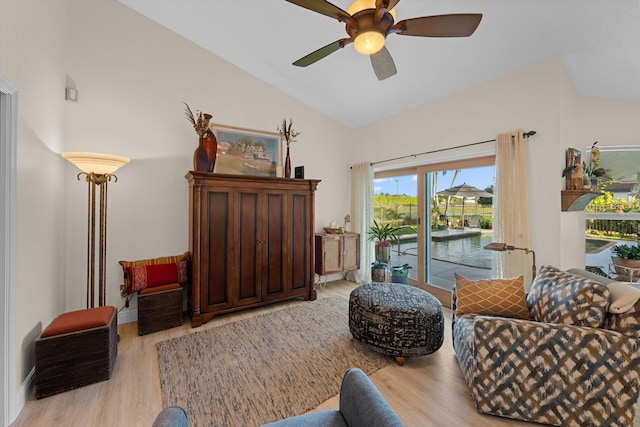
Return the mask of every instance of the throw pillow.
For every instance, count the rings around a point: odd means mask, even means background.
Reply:
[[[526,303],[523,284],[523,276],[511,279],[493,279],[469,280],[455,272],[456,284],[456,316],[472,313],[482,315],[490,315],[524,319],[530,319],[530,313]]]
[[[173,256],[169,256],[150,259],[145,259],[133,261],[119,261],[119,264],[123,267],[124,283],[125,281],[122,293],[122,296],[126,296],[134,292],[132,285],[130,282],[127,270],[130,267],[138,267],[150,265],[171,264],[173,263],[178,265],[178,280],[174,281],[183,284],[188,283],[188,265],[190,258],[190,252],[185,252],[184,254]]]
[[[607,285],[609,289],[611,297],[611,302],[609,308],[609,313],[619,314],[624,313],[632,309],[636,303],[640,298],[640,288],[636,287],[637,285],[625,282],[612,282]]]
[[[131,293],[148,287],[152,287],[174,283],[184,283],[186,280],[186,262],[182,261],[177,263],[172,263],[131,267],[126,267],[126,273],[131,289]]]
[[[601,327],[609,306],[609,290],[606,285],[591,279],[560,270],[551,266],[542,266],[535,278],[527,298],[527,302],[534,320],[545,323],[568,324],[592,327]]]

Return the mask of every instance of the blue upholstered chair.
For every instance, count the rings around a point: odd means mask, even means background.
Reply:
[[[160,412],[153,423],[152,427],[188,427],[189,425],[188,417],[184,409],[176,406],[172,406],[164,409]]]
[[[401,427],[405,426],[365,373],[357,368],[351,368],[345,373],[341,385],[338,410],[326,410],[304,414],[265,425],[264,427],[326,427],[330,426],[351,427]]]

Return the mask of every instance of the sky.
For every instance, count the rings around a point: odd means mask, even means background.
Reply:
[[[387,193],[390,194],[403,194],[413,196],[417,195],[417,175],[412,175],[393,178],[374,179],[374,190],[375,194]],[[464,169],[457,175],[454,186],[465,183],[474,186],[483,190],[493,184],[494,170],[493,166]],[[451,187],[451,181],[454,175],[454,171],[448,171],[444,176],[440,172],[438,191],[440,191]]]

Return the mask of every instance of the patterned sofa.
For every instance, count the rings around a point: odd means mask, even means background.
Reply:
[[[460,276],[452,293],[454,313],[452,327],[454,349],[478,412],[546,424],[569,426],[632,426],[640,384],[640,291],[579,269],[564,271],[548,266],[542,266],[526,298],[522,286],[514,302],[515,293],[488,281],[472,283],[471,287]],[[486,302],[499,294],[509,294],[511,311],[521,314],[524,303],[530,314],[510,316],[506,313],[495,314],[497,308]],[[490,296],[472,299],[477,289],[483,289]],[[612,302],[615,288],[616,303]],[[465,309],[459,310],[461,302]]]

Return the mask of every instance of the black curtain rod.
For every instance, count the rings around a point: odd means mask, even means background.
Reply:
[[[488,143],[497,141],[495,139],[491,139],[489,140],[483,141],[450,147],[435,150],[409,155],[388,159],[371,163],[371,166],[378,164],[397,160],[419,156],[429,154],[461,148],[477,145]],[[522,134],[527,138],[536,134],[536,131],[529,131]]]

